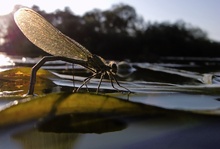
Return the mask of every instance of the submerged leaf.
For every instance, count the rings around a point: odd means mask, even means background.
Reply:
[[[117,118],[113,118],[105,116],[106,117],[96,114],[92,115],[90,114],[69,114],[67,115],[57,116],[50,119],[44,119],[39,123],[37,127],[39,131],[47,132],[66,133],[101,133],[117,131],[124,129],[127,127],[127,123]]]
[[[4,96],[11,95],[22,95],[26,93],[27,93],[30,81],[31,68],[27,67],[18,67],[20,68],[15,68],[1,72],[0,73],[0,92],[4,93],[8,93],[9,94],[4,94]],[[35,86],[35,93],[38,94],[42,94],[46,91],[44,90],[50,89],[56,85],[50,80],[46,78],[53,78],[57,77],[50,72],[46,70],[40,69],[37,74],[37,78]]]
[[[34,129],[27,129],[20,131],[15,134],[12,135],[10,139],[14,141],[9,142],[15,146],[18,146],[18,148],[27,149],[72,149],[75,143],[77,142],[79,135],[75,133],[53,133],[49,133],[39,132],[38,130]],[[19,146],[18,144],[19,142]]]

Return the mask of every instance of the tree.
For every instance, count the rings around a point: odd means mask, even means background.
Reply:
[[[70,8],[66,7],[64,10],[57,10],[52,13],[47,13],[43,11],[37,6],[33,6],[33,9],[39,13],[62,32],[71,38],[72,38],[87,48],[90,52],[101,56],[106,59],[113,59],[118,60],[129,59],[133,61],[143,61],[156,60],[162,56],[192,56],[196,57],[207,56],[220,56],[220,43],[214,42],[209,39],[206,32],[183,21],[178,21],[172,24],[168,22],[156,23],[146,22],[138,15],[133,7],[123,4],[118,4],[107,10],[102,11],[97,9],[95,9],[86,13],[82,16],[78,16],[73,13]],[[27,39],[21,32],[16,25],[11,14],[11,18],[7,29],[8,33],[5,37],[6,43],[0,47],[3,49],[9,54],[31,56],[45,55],[46,53],[35,46],[30,42]]]

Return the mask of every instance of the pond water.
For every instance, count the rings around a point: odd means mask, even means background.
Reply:
[[[218,110],[220,109],[220,79],[219,75],[220,71],[218,63],[197,63],[193,62],[179,63],[126,63],[128,62],[119,63],[118,78],[121,86],[125,87],[132,91],[129,97],[126,93],[116,93],[107,77],[103,81],[100,88],[100,93],[106,93],[127,100],[147,105],[151,105],[167,109],[192,112],[209,111],[214,112],[210,116],[194,117],[195,116],[173,118],[172,116],[163,116],[157,115],[153,116],[124,118],[118,118],[101,124],[105,126],[117,125],[117,129],[98,134],[94,132],[90,133],[81,132],[59,133],[39,131],[35,126],[37,122],[32,122],[25,124],[0,129],[0,148],[15,149],[37,149],[41,148],[74,149],[97,149],[124,148],[128,149],[151,148],[203,148],[218,148],[220,144],[220,128],[219,126],[220,122]],[[80,66],[59,61],[46,63],[42,68],[50,71],[60,78],[51,80],[59,87],[51,91],[55,92],[70,90],[81,85],[84,79],[91,75],[90,73]],[[36,63],[39,59],[21,58],[17,57],[12,59],[13,61],[12,65],[1,66],[1,71],[20,66],[31,66]],[[91,91],[95,91],[99,83],[99,78],[94,78],[89,83],[87,88]],[[0,102],[0,106],[4,107],[9,101],[3,98],[4,93],[1,89],[2,98]]]

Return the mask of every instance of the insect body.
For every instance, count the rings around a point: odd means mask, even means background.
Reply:
[[[39,14],[31,9],[27,8],[21,8],[14,14],[14,18],[17,25],[26,37],[34,44],[48,53],[55,56],[46,56],[33,67],[32,70],[29,89],[28,94],[33,96],[34,90],[34,86],[36,78],[36,73],[41,66],[47,61],[61,60],[64,61],[81,65],[90,70],[93,74],[93,75],[85,79],[81,86],[77,90],[77,91],[81,88],[88,83],[89,80],[99,75],[101,76],[99,84],[97,88],[97,92],[98,92],[104,75],[108,75],[110,79],[112,87],[117,90],[121,91],[115,87],[114,88],[113,79],[117,84],[117,85],[129,92],[131,91],[120,85],[116,78],[115,78],[117,70],[117,65],[113,62],[108,63],[102,58],[89,52],[87,49],[74,40],[63,34],[47,21]]]

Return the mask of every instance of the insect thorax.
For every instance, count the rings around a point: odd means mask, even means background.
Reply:
[[[93,69],[96,73],[101,72],[105,72],[110,71],[114,73],[118,72],[117,71],[117,67],[115,63],[111,62],[108,65],[105,60],[99,56],[95,55],[92,55],[92,57],[88,57],[88,67]]]

